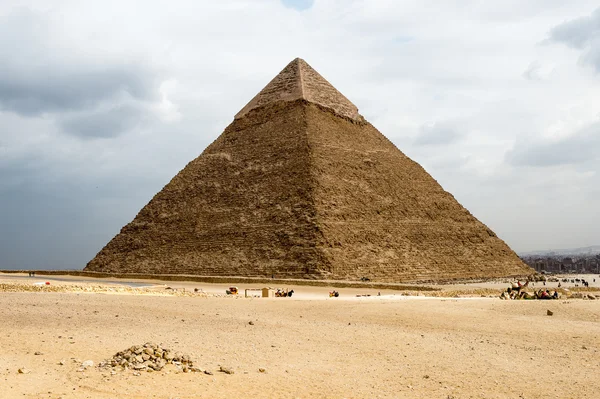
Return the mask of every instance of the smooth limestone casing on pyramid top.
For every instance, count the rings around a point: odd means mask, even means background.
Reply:
[[[243,108],[235,115],[236,119],[243,117],[250,111],[261,107],[267,104],[279,101],[292,101],[302,99],[330,109],[339,115],[355,120],[364,120],[358,112],[358,108],[353,104],[302,59],[297,58],[291,62],[264,88]]]
[[[533,273],[503,241],[468,212],[418,164],[407,157],[360,115],[356,107],[301,59],[295,59],[237,114],[233,122],[204,152],[181,171],[88,264],[85,270],[121,273],[213,275],[218,276],[261,276],[282,278],[357,279],[363,277],[385,282],[444,281],[461,279],[527,275]]]

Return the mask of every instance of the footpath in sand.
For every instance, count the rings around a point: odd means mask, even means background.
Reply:
[[[600,301],[578,300],[531,301],[502,301],[496,298],[430,298],[394,295],[382,292],[382,296],[359,297],[340,288],[341,298],[328,298],[327,288],[297,287],[293,298],[236,298],[211,296],[210,291],[222,296],[222,286],[201,285],[205,295],[131,295],[113,292],[0,292],[0,398],[217,398],[221,397],[274,398],[512,398],[598,398],[600,361]],[[96,367],[99,363],[126,349],[150,341],[187,355],[198,369],[209,371],[184,373],[176,365],[166,364],[160,371],[144,372]],[[92,359],[94,366],[83,368],[81,364]],[[181,283],[191,292],[196,284]],[[220,372],[221,367],[234,373]]]

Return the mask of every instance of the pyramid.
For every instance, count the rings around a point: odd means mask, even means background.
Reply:
[[[358,109],[302,59],[295,59],[240,111],[221,135],[172,179],[86,266],[85,271],[117,273],[168,274],[355,280],[365,277],[373,281],[390,282],[445,281],[527,275],[532,272],[504,242],[463,207],[418,164],[407,157],[358,113]]]

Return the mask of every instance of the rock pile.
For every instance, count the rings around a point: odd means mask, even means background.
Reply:
[[[160,371],[168,364],[173,364],[179,369],[184,372],[201,372],[204,371],[194,366],[193,362],[189,356],[172,350],[153,343],[148,342],[142,345],[135,345],[123,351],[116,353],[113,358],[100,363],[99,367],[116,367],[120,366],[125,369],[132,369],[138,371]]]

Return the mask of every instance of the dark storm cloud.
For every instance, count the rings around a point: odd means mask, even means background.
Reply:
[[[20,159],[14,162],[0,165],[0,195],[2,207],[2,221],[0,231],[0,268],[39,268],[58,267],[65,267],[64,254],[71,251],[77,256],[81,249],[81,243],[72,242],[75,221],[80,218],[86,202],[82,201],[73,202],[67,197],[74,192],[64,192],[62,185],[50,184],[51,176],[45,171],[40,172],[37,160],[32,157]],[[62,241],[56,237],[62,237]]]
[[[65,118],[60,122],[60,126],[64,132],[76,136],[83,138],[109,138],[116,137],[132,129],[139,123],[141,116],[140,110],[131,106],[120,106],[104,111],[88,114],[79,114],[71,117]]]
[[[112,233],[109,229],[97,228],[100,224],[94,214],[90,213],[90,197],[78,187],[60,184],[53,187],[37,187],[22,185],[2,192],[2,205],[3,209],[2,226],[0,230],[0,269],[16,269],[37,268],[48,269],[71,268],[82,268],[85,264],[99,249],[99,242],[110,239]],[[118,222],[113,221],[113,231],[117,231]],[[114,214],[103,215],[111,220],[115,218]],[[77,201],[72,200],[68,195],[76,195]]]
[[[60,52],[60,46],[53,42],[49,30],[48,23],[42,14],[38,14],[25,9],[21,9],[0,18],[0,109],[8,110],[25,116],[33,116],[48,112],[57,112],[90,108],[117,95],[126,94],[137,99],[151,99],[156,91],[156,80],[153,73],[139,64],[131,63],[119,64],[108,60],[100,63],[87,61],[85,57],[73,58],[74,54]]]
[[[568,21],[551,29],[549,36],[549,40],[557,43],[562,43],[572,48],[584,50],[580,60],[583,63],[591,65],[595,68],[596,72],[600,72],[600,7],[588,16],[582,17]]]
[[[66,177],[63,171],[52,165],[42,163],[34,157],[20,159],[0,166],[0,269],[81,269],[132,217],[165,182],[133,177],[123,174],[116,178],[105,178],[77,175]],[[1,184],[8,181],[7,185]]]
[[[453,143],[459,140],[462,136],[455,128],[443,123],[436,123],[429,126],[421,126],[419,134],[413,144],[420,145],[445,145]]]
[[[506,161],[515,166],[536,166],[540,167],[573,164],[583,164],[600,159],[600,122],[596,122],[573,135],[555,142],[533,142],[527,143],[525,142],[517,143],[514,148],[506,154]]]

